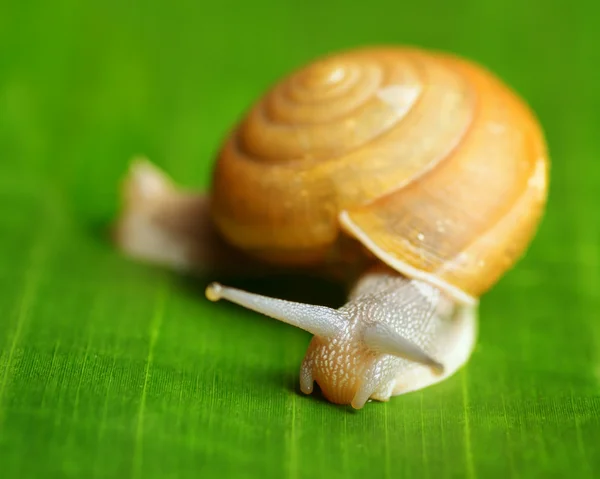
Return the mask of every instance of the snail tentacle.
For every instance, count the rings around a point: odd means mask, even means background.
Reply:
[[[334,309],[322,306],[318,306],[278,299],[252,293],[235,288],[224,286],[218,283],[211,283],[206,290],[206,297],[211,301],[216,301],[224,299],[244,307],[281,321],[309,332],[314,335],[325,338],[331,338],[338,334],[343,327],[344,317]]]
[[[376,323],[366,327],[363,335],[363,339],[366,345],[374,351],[385,354],[389,354],[422,364],[429,366],[435,374],[443,374],[444,370],[444,366],[426,353],[418,346],[395,331],[387,325],[383,323]]]

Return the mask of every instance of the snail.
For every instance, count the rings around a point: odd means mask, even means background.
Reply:
[[[450,377],[468,361],[476,344],[479,300],[525,254],[538,229],[546,206],[549,164],[544,134],[536,116],[520,96],[482,65],[451,54],[412,47],[388,46],[351,49],[323,56],[281,78],[252,105],[219,148],[209,193],[185,190],[146,159],[134,161],[124,183],[124,199],[115,230],[117,247],[131,257],[184,270],[205,266],[241,267],[244,263],[293,269],[311,269],[346,279],[349,289],[347,302],[338,309],[268,297],[215,283],[208,284],[205,296],[212,301],[223,299],[302,329],[313,335],[299,372],[300,391],[310,395],[316,382],[327,401],[360,409],[370,400],[388,401],[391,397],[428,387]]]

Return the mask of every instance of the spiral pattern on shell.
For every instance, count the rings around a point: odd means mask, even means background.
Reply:
[[[280,162],[299,160],[325,160],[343,155],[357,149],[393,128],[419,97],[421,89],[417,71],[407,63],[402,64],[377,62],[367,57],[358,58],[334,58],[321,61],[304,69],[276,86],[251,113],[239,132],[240,144],[248,155],[262,160]],[[385,85],[398,85],[386,90]]]
[[[342,231],[358,240],[373,254],[402,273],[427,279],[466,302],[484,292],[523,252],[537,225],[546,196],[546,156],[542,133],[533,115],[520,99],[487,71],[459,58],[407,48],[372,48],[349,51],[324,57],[290,74],[259,99],[228,138],[220,153],[215,170],[212,194],[215,222],[227,241],[268,261],[288,263],[313,263],[326,261],[335,249]],[[489,253],[498,248],[503,253]]]

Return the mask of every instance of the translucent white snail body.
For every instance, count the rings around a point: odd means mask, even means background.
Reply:
[[[490,72],[462,58],[412,48],[386,47],[346,51],[321,58],[282,79],[260,98],[229,135],[217,156],[211,188],[205,193],[183,191],[148,161],[135,161],[124,185],[124,204],[117,223],[115,242],[129,256],[181,269],[241,269],[246,262],[292,269],[311,268],[350,281],[348,303],[337,309],[270,298],[213,283],[205,291],[210,300],[224,299],[308,331],[314,335],[300,369],[300,390],[310,394],[316,381],[327,400],[359,409],[370,399],[384,401],[399,394],[426,387],[447,378],[468,361],[476,339],[478,301],[525,253],[537,230],[545,208],[548,179],[548,161],[543,131],[527,104]]]

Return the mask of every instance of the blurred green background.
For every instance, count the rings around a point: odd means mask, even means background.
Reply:
[[[591,1],[368,1],[139,2],[135,1],[21,1],[0,4],[0,407],[0,477],[34,477],[291,477],[598,477],[600,470],[600,221],[597,204],[600,188],[599,144],[600,62],[597,5]],[[215,151],[230,127],[266,87],[292,69],[322,54],[342,48],[383,43],[405,43],[452,51],[482,63],[503,78],[531,104],[545,128],[552,158],[552,181],[547,215],[527,257],[482,300],[480,338],[469,366],[443,384],[384,403],[371,403],[358,413],[297,393],[298,371],[310,335],[227,304],[208,304],[201,294],[205,283],[192,284],[172,273],[123,259],[107,242],[103,229],[116,212],[119,182],[132,155],[143,153],[187,186],[206,187]],[[336,286],[280,278],[251,284],[252,290],[335,305],[344,299]]]

